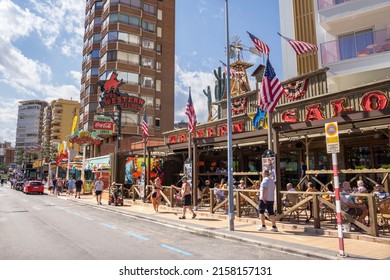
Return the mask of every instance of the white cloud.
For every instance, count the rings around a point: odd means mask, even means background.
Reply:
[[[55,44],[57,39],[61,34],[63,32],[69,35],[82,38],[84,30],[83,26],[84,20],[84,15],[85,1],[74,0],[60,1],[62,0],[53,1],[31,0],[35,12],[42,17],[40,24],[36,26],[38,32],[43,40],[44,43],[49,49]],[[67,50],[75,45],[73,38],[72,40],[63,41],[63,46],[60,48],[65,50],[65,54],[68,54]],[[79,44],[82,44],[81,38],[80,40]]]
[[[80,86],[80,84],[82,73],[77,71],[70,71],[67,75],[67,76],[72,78],[73,79],[74,79],[76,85],[79,86]]]
[[[199,123],[203,123],[207,121],[208,112],[207,99],[203,92],[209,85],[212,89],[213,94],[215,78],[212,72],[207,72],[197,71],[191,72],[181,68],[181,66],[176,62],[176,71],[175,94],[176,94],[175,101],[175,123],[182,120],[187,121],[187,117],[185,114],[185,108],[188,98],[189,92],[189,88],[191,88],[191,94],[198,122]]]
[[[44,99],[49,102],[60,98],[69,100],[80,101],[80,94],[79,90],[76,86],[72,85],[61,85],[59,86],[45,86],[43,87],[43,91]]]
[[[18,92],[28,96],[36,96],[35,92],[40,91],[43,83],[48,83],[51,79],[52,75],[51,68],[47,65],[38,61],[33,60],[26,57],[17,49],[11,45],[4,42],[0,42],[0,53],[2,54],[0,57],[0,81],[17,90]]]
[[[38,26],[41,25],[42,19],[27,10],[23,10],[19,7],[9,0],[0,0],[0,16],[2,23],[0,26],[0,42],[9,42],[21,37],[27,36],[33,30]]]
[[[19,100],[11,99],[13,100],[6,100],[0,99],[0,106],[1,110],[0,119],[0,126],[2,130],[0,134],[0,143],[3,143],[5,141],[11,142],[13,146],[15,145],[16,133],[17,114],[18,110]]]

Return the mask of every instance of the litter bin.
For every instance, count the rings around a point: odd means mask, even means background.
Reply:
[[[350,232],[351,230],[351,223],[344,223],[343,222],[342,227],[343,232]]]

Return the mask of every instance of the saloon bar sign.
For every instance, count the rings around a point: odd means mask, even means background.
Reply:
[[[227,124],[219,124],[221,125],[216,125],[207,127],[205,128],[197,129],[195,133],[195,138],[212,137],[223,136],[227,135],[228,130],[227,128]],[[188,141],[187,137],[189,133],[179,133],[181,134],[177,134],[168,136],[168,141],[170,144],[187,142]],[[240,133],[245,131],[245,121],[241,121],[233,122],[232,125],[232,132],[235,133]]]
[[[125,93],[120,93],[119,87],[124,84],[123,79],[119,81],[117,78],[118,75],[114,70],[110,77],[108,81],[99,81],[98,84],[101,90],[100,99],[99,103],[101,108],[109,107],[114,106],[118,106],[122,109],[127,109],[137,113],[142,109],[145,103],[145,100],[139,97],[129,95]]]
[[[97,115],[95,115],[94,118],[93,128],[98,135],[105,134],[109,134],[110,136],[113,132],[113,124],[114,124],[111,118],[109,117]]]

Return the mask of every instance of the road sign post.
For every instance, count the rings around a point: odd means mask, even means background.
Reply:
[[[327,153],[332,153],[332,160],[333,172],[334,180],[333,178],[335,194],[336,210],[337,223],[339,242],[339,255],[345,258],[344,242],[343,238],[342,223],[341,209],[340,198],[340,193],[338,172],[338,168],[337,155],[340,151],[339,136],[338,130],[338,126],[337,122],[331,122],[325,124],[326,143],[327,149]]]

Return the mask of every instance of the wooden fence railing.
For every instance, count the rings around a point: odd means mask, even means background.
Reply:
[[[276,219],[280,221],[289,216],[306,205],[311,204],[311,212],[313,216],[313,227],[320,230],[322,221],[321,217],[321,212],[323,207],[327,207],[328,211],[335,215],[336,211],[336,206],[334,201],[330,201],[324,198],[324,195],[334,196],[334,193],[316,192],[306,193],[302,191],[298,191],[294,192],[302,198],[297,203],[287,208],[283,208],[282,213],[276,214]],[[373,194],[352,194],[350,195],[365,198],[369,214],[368,219],[370,226],[366,226],[342,210],[341,213],[344,223],[348,222],[356,225],[363,231],[372,236],[379,236],[378,215],[377,216],[378,202],[377,196]],[[253,215],[254,213],[257,218],[258,208],[258,203],[259,191],[255,189],[247,189],[243,190],[234,190],[235,214],[239,217]],[[221,189],[226,195],[226,199],[217,204],[213,189],[209,189],[207,200],[210,203],[202,206],[208,207],[210,213],[214,213],[220,209],[224,210],[228,202],[227,195],[228,189]],[[178,191],[170,186],[164,186],[162,193],[162,202],[171,207],[179,206],[176,196]],[[127,198],[134,200],[141,200],[139,186],[134,185],[129,189]],[[147,195],[144,201],[149,203],[152,186],[147,185]],[[280,191],[282,196],[292,192]],[[336,219],[332,222],[336,225]],[[305,212],[309,210],[304,208]]]

